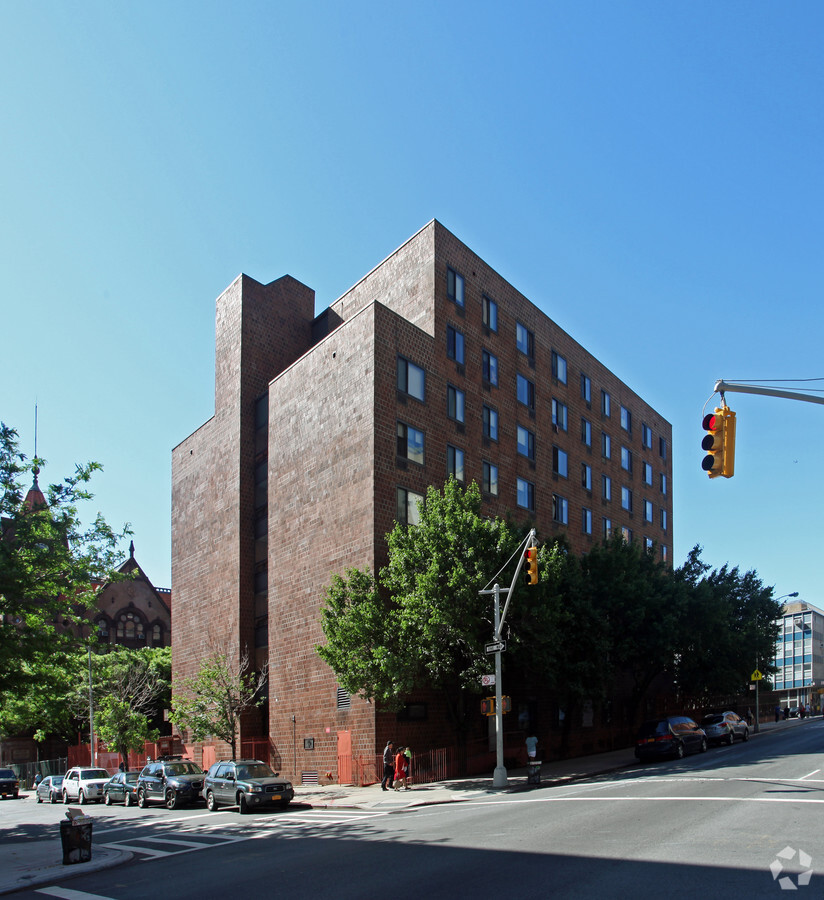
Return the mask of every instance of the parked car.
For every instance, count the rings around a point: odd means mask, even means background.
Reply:
[[[50,775],[41,780],[36,789],[36,799],[38,803],[47,801],[53,804],[62,801],[62,783],[65,776],[59,775]]]
[[[800,710],[798,706],[792,706],[787,709],[786,712],[785,718],[792,718],[799,717],[800,713]]]
[[[103,786],[104,804],[109,805],[122,802],[126,807],[137,803],[137,782],[141,770],[125,771],[120,771]]]
[[[708,714],[702,718],[701,725],[711,743],[725,743],[732,745],[737,737],[746,742],[749,738],[749,728],[746,721],[733,712],[725,711],[726,712]]]
[[[19,780],[17,776],[11,768],[0,768],[0,795],[4,800],[7,795],[13,798],[18,798],[19,792]]]
[[[144,808],[152,801],[162,801],[168,809],[174,809],[184,803],[192,803],[201,799],[203,784],[204,772],[197,764],[178,756],[162,757],[155,761],[147,763],[139,775],[136,789],[138,806]]]
[[[72,800],[77,800],[81,805],[87,801],[92,802],[101,802],[103,798],[103,786],[111,777],[107,769],[88,767],[73,767],[67,772],[62,783],[62,797],[64,803],[68,803]]]
[[[685,716],[667,716],[645,722],[639,730],[636,741],[635,756],[640,760],[656,757],[671,756],[679,759],[689,753],[706,751],[708,746],[707,736],[694,720]]]
[[[249,812],[251,808],[267,805],[283,808],[287,807],[294,797],[294,789],[290,782],[281,778],[264,762],[254,759],[218,762],[211,766],[204,779],[204,792],[208,809],[212,811],[217,810],[219,805],[237,805],[241,814]]]

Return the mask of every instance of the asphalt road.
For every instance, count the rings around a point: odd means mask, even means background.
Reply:
[[[95,840],[131,849],[136,855],[130,864],[14,896],[83,898],[89,894],[114,900],[136,900],[164,894],[180,900],[231,896],[240,892],[266,897],[402,898],[509,897],[614,898],[680,896],[780,897],[785,889],[820,898],[824,887],[824,719],[682,760],[640,766],[615,777],[400,812],[292,809],[242,817],[230,810],[212,814],[201,808],[173,812],[119,808],[107,825],[95,831]],[[28,805],[25,815],[54,822],[53,809]],[[37,823],[21,824],[20,834]]]

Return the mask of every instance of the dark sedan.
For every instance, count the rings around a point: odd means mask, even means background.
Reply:
[[[49,775],[40,782],[36,788],[36,798],[38,803],[46,801],[52,804],[62,802],[62,789],[63,775]]]
[[[104,802],[107,806],[113,803],[122,803],[126,806],[137,805],[137,782],[140,770],[135,771],[119,772],[115,775],[103,786]]]
[[[665,716],[645,722],[639,730],[636,741],[635,756],[642,761],[652,758],[669,757],[682,758],[689,753],[706,751],[708,746],[707,736],[694,720],[685,716]]]

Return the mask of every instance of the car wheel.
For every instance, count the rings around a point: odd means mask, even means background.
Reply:
[[[51,804],[56,804],[58,801],[58,797],[54,792],[50,792],[50,794],[49,799]]]
[[[679,759],[683,759],[685,754],[683,743],[679,741],[675,747],[675,758]]]
[[[700,752],[703,753],[707,752],[708,747],[708,743],[706,738],[702,738],[700,746]]]
[[[82,806],[85,802],[86,800],[85,795],[83,790],[81,789],[79,792],[78,799],[78,803]]]
[[[142,788],[137,793],[137,803],[138,807],[142,809],[146,808],[147,802],[145,792]]]
[[[743,733],[742,740],[745,742],[749,740],[749,730],[750,729],[746,728]]]
[[[63,803],[67,805],[69,802],[68,793],[64,790],[62,794],[62,797]]]
[[[178,802],[177,795],[175,791],[170,789],[171,790],[167,790],[165,797],[165,805],[167,809],[171,810],[175,810],[178,806]]]
[[[109,792],[105,792],[104,802],[106,806],[110,806],[112,803],[111,796]]]
[[[131,793],[127,791],[124,798],[124,806],[129,808],[132,804],[132,797]]]
[[[727,742],[730,747],[734,744],[735,736],[733,731],[729,731],[728,736]]]
[[[37,793],[36,796],[36,802],[38,803],[42,803],[42,799],[39,793]]]
[[[244,815],[249,812],[249,807],[246,799],[245,794],[241,793],[238,796],[238,806],[240,814]]]
[[[207,791],[206,798],[206,806],[209,811],[214,812],[218,810],[218,804],[215,797],[213,792],[211,791]]]

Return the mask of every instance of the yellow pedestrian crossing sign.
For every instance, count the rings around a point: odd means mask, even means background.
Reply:
[[[751,681],[759,681],[763,679],[762,673],[757,669],[751,674]]]

